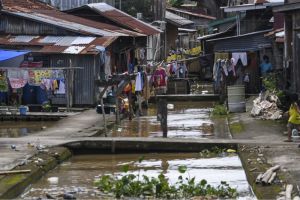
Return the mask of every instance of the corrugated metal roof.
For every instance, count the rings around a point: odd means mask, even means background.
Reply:
[[[78,10],[85,9],[90,9],[104,17],[120,25],[130,29],[139,33],[147,35],[151,35],[161,33],[161,31],[153,26],[135,18],[122,11],[115,8],[105,3],[92,3],[94,4],[89,4],[73,9],[67,11],[65,12],[71,13]]]
[[[78,37],[70,44],[74,45],[87,44],[88,44],[92,42],[92,41],[96,39],[96,37]]]
[[[102,46],[106,47],[108,46],[115,41],[118,37],[95,37],[97,38],[89,37],[76,37],[60,36],[56,37],[52,36],[37,36],[33,39],[31,41],[25,42],[12,42],[13,39],[19,36],[13,36],[7,35],[9,36],[1,36],[0,39],[0,44],[8,46],[30,46],[30,47],[34,46],[35,47],[35,49],[38,47],[42,48],[39,50],[35,50],[35,52],[48,53],[70,53],[74,54],[79,52],[81,54],[96,54],[98,53],[96,49],[94,48],[97,46]],[[81,38],[76,41],[76,43],[86,43],[81,45],[75,45],[71,43],[77,39],[77,38]],[[64,44],[65,46],[54,45],[57,44],[53,42],[61,42],[59,41],[64,41],[64,43],[59,43],[60,45]],[[88,40],[91,42],[87,44]],[[80,47],[85,47],[82,49],[78,47]],[[71,48],[68,47],[73,47]]]
[[[177,13],[182,13],[196,17],[209,19],[213,20],[217,19],[215,17],[207,15],[196,13],[184,10],[171,7],[168,7],[167,10],[172,11],[179,12]]]
[[[241,36],[236,36],[221,38],[209,40],[206,41],[209,42],[214,42],[214,51],[234,52],[247,51],[254,51],[265,48],[270,47],[272,43],[270,38],[264,36],[265,33],[271,31],[269,30],[264,30],[266,31],[261,31],[248,34],[240,35]]]
[[[168,22],[175,25],[180,27],[188,25],[191,25],[195,23],[192,21],[175,14],[168,11],[166,11],[166,15],[165,17],[167,22]]]
[[[64,20],[41,14],[37,13],[29,13],[17,12],[3,11],[2,9],[2,12],[30,19],[38,21],[60,27],[69,30],[76,32],[78,32],[88,34],[88,33],[101,36],[127,36],[124,34],[113,32],[111,32],[87,26],[77,23],[72,23],[69,21]]]
[[[120,36],[132,36],[136,37],[145,35],[116,26],[109,24],[97,22],[79,17],[65,13],[61,12],[54,8],[43,3],[39,3],[35,0],[7,0],[3,1],[3,8],[1,12],[17,16],[48,24],[78,33],[89,35],[104,36],[113,36],[111,37]]]
[[[39,40],[40,43],[45,43],[46,44],[51,43],[49,44],[53,43],[56,43],[60,41],[63,37],[64,36],[47,36]]]
[[[71,46],[72,42],[76,40],[74,39],[78,38],[74,36],[64,36],[63,38],[53,45],[60,46]]]
[[[32,36],[24,35],[20,35],[18,36],[17,36],[11,39],[11,42],[21,42],[19,43],[26,42],[24,43],[29,42],[35,38],[37,38],[37,36]]]
[[[69,54],[78,54],[87,47],[83,46],[71,46],[69,47],[62,52],[62,53]]]

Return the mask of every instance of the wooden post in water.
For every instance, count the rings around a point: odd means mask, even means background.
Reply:
[[[167,99],[165,97],[161,96],[158,97],[157,110],[157,119],[160,121],[161,125],[161,129],[163,133],[163,137],[166,138],[167,138],[168,131],[167,120],[168,111],[167,108]]]

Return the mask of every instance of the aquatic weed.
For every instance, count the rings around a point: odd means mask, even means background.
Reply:
[[[178,176],[176,183],[174,185],[170,184],[168,178],[161,172],[157,178],[144,175],[140,178],[140,172],[138,175],[132,174],[127,174],[120,177],[115,176],[111,175],[105,175],[95,182],[95,184],[102,193],[107,194],[113,194],[117,198],[122,198],[126,197],[135,198],[147,198],[170,199],[189,199],[193,197],[208,197],[217,199],[218,198],[236,198],[238,194],[236,189],[230,187],[228,183],[222,181],[219,186],[215,187],[208,184],[206,180],[202,180],[197,184],[194,177],[183,178],[183,174],[188,173],[186,166],[179,166],[178,170],[182,175]],[[123,167],[124,172],[128,172],[129,166],[125,166],[127,167]],[[143,158],[142,156],[139,160],[139,162],[142,162]]]

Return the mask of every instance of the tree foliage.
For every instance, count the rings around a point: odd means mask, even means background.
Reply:
[[[180,7],[184,2],[184,0],[169,0],[169,4],[174,7]]]

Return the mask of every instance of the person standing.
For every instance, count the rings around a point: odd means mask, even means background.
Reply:
[[[289,116],[287,127],[288,131],[288,139],[283,142],[292,142],[292,131],[293,129],[297,129],[299,132],[300,126],[300,101],[298,100],[298,96],[297,94],[293,94],[291,95],[291,99],[292,103],[291,104],[288,112]]]
[[[273,69],[272,65],[269,60],[269,57],[265,55],[263,56],[263,60],[261,64],[260,63],[260,67],[261,75],[264,76],[268,73],[272,71]]]

